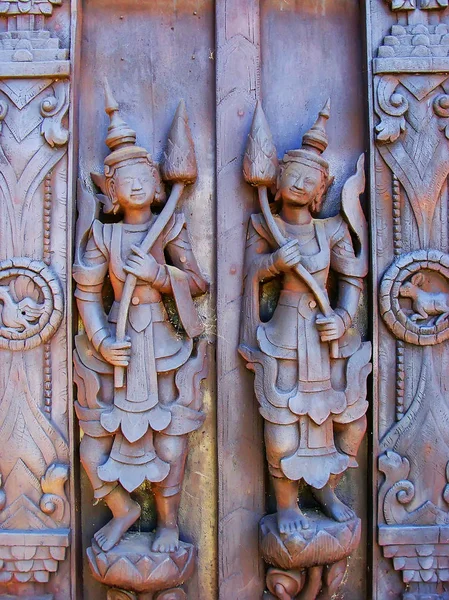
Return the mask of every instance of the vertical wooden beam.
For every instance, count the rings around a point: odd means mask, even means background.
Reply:
[[[74,451],[72,430],[71,325],[71,242],[73,203],[74,143],[74,120],[69,108],[72,100],[71,81],[76,44],[77,1],[59,3],[31,3],[24,9],[11,1],[2,16],[8,31],[0,32],[0,206],[3,217],[0,227],[0,285],[1,291],[0,358],[0,551],[3,563],[0,575],[0,596],[53,600],[75,599]]]
[[[443,305],[431,307],[428,300],[449,297],[449,264],[447,222],[449,159],[448,124],[449,58],[446,44],[449,28],[449,11],[441,0],[366,0],[371,143],[371,209],[372,232],[374,386],[373,459],[373,533],[374,537],[373,574],[373,599],[380,600],[389,597],[405,600],[444,599],[449,591],[449,573],[440,566],[447,563],[449,553],[442,525],[449,520],[449,498],[448,489],[449,411],[447,402],[449,349],[449,326]]]
[[[242,159],[256,101],[260,93],[260,43],[259,0],[224,0],[216,3],[216,26],[217,150],[217,386],[219,486],[219,594],[220,600],[253,600],[262,594],[264,587],[263,567],[259,558],[258,545],[258,521],[265,511],[264,462],[261,422],[254,396],[252,380],[237,352],[241,309],[243,265],[247,220],[257,207],[254,193],[242,178]]]

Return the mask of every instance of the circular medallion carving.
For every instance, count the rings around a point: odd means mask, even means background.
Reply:
[[[18,351],[30,349],[48,341],[53,335],[61,323],[63,315],[63,291],[58,278],[46,264],[41,261],[23,257],[15,257],[0,262],[0,348]]]
[[[408,343],[423,346],[438,344],[449,339],[449,255],[437,250],[432,249],[414,251],[400,256],[387,270],[383,277],[380,287],[380,312],[385,323],[394,336]]]

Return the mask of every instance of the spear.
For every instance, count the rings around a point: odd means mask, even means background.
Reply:
[[[162,175],[164,180],[173,183],[170,195],[164,207],[153,225],[149,230],[140,247],[143,252],[148,254],[170,220],[173,215],[186,185],[193,183],[197,176],[197,166],[193,142],[184,101],[181,99],[176,112],[169,133],[167,146],[162,167]],[[124,341],[126,336],[126,326],[131,299],[138,279],[133,274],[127,274],[119,307],[117,320],[116,335],[117,341]],[[115,388],[122,388],[124,384],[124,377],[125,369],[121,367],[115,367],[114,376],[114,382]]]
[[[288,241],[281,231],[271,211],[269,204],[267,189],[275,184],[278,165],[277,153],[267,121],[260,102],[257,102],[243,163],[243,172],[245,180],[250,184],[258,188],[258,195],[261,208],[267,226],[278,247],[285,245]],[[335,314],[330,304],[327,295],[314,278],[300,262],[292,268],[296,275],[308,285],[315,297],[322,314],[326,317],[330,317]],[[337,358],[339,354],[338,340],[330,341],[330,353],[332,358]]]

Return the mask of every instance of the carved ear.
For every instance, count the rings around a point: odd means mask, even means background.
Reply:
[[[103,175],[96,173],[91,173],[91,177],[95,185],[100,188],[102,194],[96,194],[96,198],[103,204],[103,212],[108,214],[112,213],[115,214],[118,209],[114,202],[115,196],[112,178],[107,178]]]
[[[420,287],[421,287],[424,282],[424,276],[422,273],[418,273],[414,275],[411,280],[412,284],[417,286]]]
[[[105,176],[101,174],[91,172],[91,176],[92,180],[96,186],[100,189],[103,194],[107,195],[106,180]]]
[[[330,187],[333,185],[335,178],[334,176],[329,176],[325,184],[324,191],[323,195],[326,195]]]

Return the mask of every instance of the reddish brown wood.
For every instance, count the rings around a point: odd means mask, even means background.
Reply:
[[[90,0],[84,5],[80,82],[80,134],[79,177],[89,192],[95,191],[90,178],[90,172],[100,173],[108,149],[104,142],[109,120],[104,111],[103,76],[107,78],[119,104],[122,118],[136,132],[139,146],[147,148],[156,162],[162,163],[172,120],[180,100],[185,99],[198,167],[198,177],[193,185],[186,186],[179,208],[184,213],[193,249],[201,270],[207,280],[214,282],[214,231],[212,194],[215,169],[214,146],[214,72],[213,3],[209,1],[184,1],[175,5],[160,0],[137,3]],[[211,352],[210,374],[202,386],[206,421],[202,427],[191,435],[180,508],[179,526],[182,540],[198,549],[197,568],[185,586],[188,597],[212,600],[216,597],[216,506],[214,364]],[[84,554],[93,536],[110,518],[110,511],[100,504],[94,508],[91,490],[83,475],[82,516]],[[151,487],[143,485],[132,496],[142,505],[142,517],[133,528],[145,532],[153,530],[157,522]],[[206,327],[207,338],[212,340],[215,329],[212,295],[204,295],[196,304]],[[102,597],[106,589],[93,580],[87,560],[83,565],[85,600]],[[127,42],[111,44],[111,31],[118,38]],[[172,177],[168,171],[163,176]]]
[[[264,511],[265,501],[261,425],[253,395],[252,383],[236,353],[242,302],[243,262],[247,219],[254,210],[256,199],[251,189],[244,184],[242,173],[243,152],[260,86],[259,0],[226,0],[216,3],[217,62],[216,67],[217,111],[217,315],[217,415],[219,458],[219,596],[221,600],[233,598],[252,600],[261,596],[263,588],[263,569],[258,553],[257,523]]]
[[[0,135],[1,181],[0,203],[3,215],[0,238],[1,279],[0,378],[0,470],[2,479],[0,523],[0,552],[2,560],[0,595],[60,600],[71,596],[75,588],[75,579],[71,564],[70,538],[76,542],[73,511],[74,497],[72,459],[71,381],[69,360],[71,323],[70,259],[72,199],[71,189],[73,141],[69,141],[70,65],[75,38],[71,38],[71,3],[30,3],[23,7],[11,2],[2,6],[0,81],[1,131]]]
[[[315,600],[322,586],[323,566],[341,562],[355,550],[360,540],[361,525],[353,510],[338,497],[335,488],[346,470],[357,465],[355,459],[366,429],[366,381],[370,371],[371,344],[361,341],[360,334],[352,325],[357,312],[364,279],[368,270],[368,227],[359,200],[365,185],[364,156],[359,157],[356,173],[343,185],[340,215],[326,219],[312,217],[320,212],[330,180],[329,165],[324,154],[328,145],[326,126],[331,113],[328,99],[313,126],[304,134],[301,149],[287,151],[278,167],[275,148],[261,105],[256,108],[244,161],[244,174],[248,183],[258,186],[262,213],[251,217],[248,227],[245,261],[244,298],[239,351],[255,375],[255,393],[264,422],[266,456],[275,494],[276,515],[261,520],[261,551],[267,563],[283,569],[276,577],[271,571],[267,580],[278,597]],[[305,483],[310,487],[320,510],[310,514],[305,511],[304,501]],[[334,307],[330,304],[328,289],[330,271],[337,281],[338,293]],[[284,581],[296,582],[297,572],[304,569],[300,590],[288,591]],[[271,208],[268,203],[267,186],[275,191]],[[260,299],[272,295],[270,308],[264,307]],[[274,283],[280,290],[275,298],[272,291]],[[298,503],[299,484],[302,492]]]
[[[407,2],[371,0],[367,4],[371,113],[372,157],[371,172],[373,244],[375,382],[374,391],[374,487],[376,504],[374,514],[374,599],[381,600],[387,595],[396,600],[444,600],[449,592],[449,573],[444,567],[449,560],[449,549],[445,532],[449,521],[448,484],[449,413],[447,403],[448,327],[449,270],[447,177],[449,173],[448,110],[448,85],[449,57],[446,45],[449,29],[449,13],[446,0]]]

